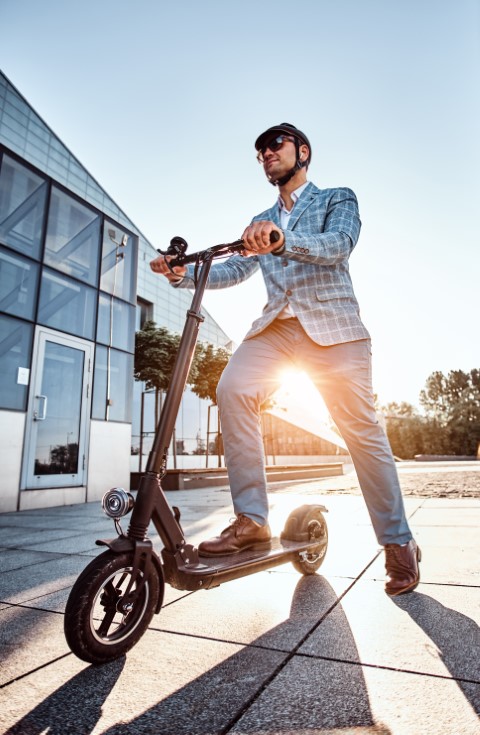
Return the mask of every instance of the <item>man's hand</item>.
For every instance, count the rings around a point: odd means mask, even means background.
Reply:
[[[150,262],[150,267],[153,272],[163,275],[171,282],[175,282],[181,280],[186,274],[186,266],[174,266],[172,271],[167,263],[172,260],[173,256],[168,255],[166,256],[161,255]]]
[[[255,221],[245,229],[242,238],[245,244],[245,248],[242,254],[246,256],[263,255],[282,248],[285,240],[283,231],[279,228],[271,221]],[[270,236],[273,231],[279,233],[279,238],[273,245],[270,241]]]

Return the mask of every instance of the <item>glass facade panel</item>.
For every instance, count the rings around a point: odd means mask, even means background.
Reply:
[[[101,216],[53,186],[48,218],[45,256],[45,262],[49,265],[91,285],[97,286],[99,261],[99,251]]]
[[[147,321],[153,320],[153,304],[142,299],[138,298],[137,303],[135,326],[135,331],[141,330]]]
[[[100,293],[99,302],[97,332],[97,341],[126,351],[133,352],[134,348],[135,312],[135,307],[108,296],[105,294]]]
[[[38,317],[38,322],[46,326],[88,339],[93,340],[94,336],[96,304],[96,290],[44,268],[42,276]]]
[[[92,418],[100,420],[107,420],[131,423],[131,412],[133,377],[133,355],[106,348],[98,345],[96,349],[95,362],[94,385],[92,408]]]
[[[36,259],[39,260],[47,190],[47,184],[45,180],[8,156],[4,155],[2,161],[0,175],[0,242]]]
[[[15,316],[33,320],[37,294],[39,265],[4,248],[0,247],[0,310]]]
[[[106,219],[104,227],[104,234],[102,252],[102,264],[100,286],[101,290],[134,304],[136,300],[136,282],[137,250],[136,239]]]
[[[0,408],[25,411],[27,403],[33,329],[33,325],[11,317],[0,315]]]
[[[37,423],[37,433],[34,460],[34,475],[77,474],[79,470],[79,452],[84,361],[84,351],[47,340],[45,346],[41,394],[49,399],[44,405],[45,418]]]

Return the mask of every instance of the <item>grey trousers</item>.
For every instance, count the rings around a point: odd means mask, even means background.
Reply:
[[[279,373],[286,368],[296,367],[305,371],[317,386],[349,450],[378,542],[382,545],[407,543],[412,537],[405,514],[395,463],[388,440],[376,418],[371,379],[371,349],[369,340],[361,340],[323,347],[310,340],[297,319],[277,320],[259,335],[243,342],[233,355],[220,380],[217,391],[226,462],[235,514],[243,513],[263,525],[268,520],[268,503],[264,453],[260,422],[260,406],[280,385]]]

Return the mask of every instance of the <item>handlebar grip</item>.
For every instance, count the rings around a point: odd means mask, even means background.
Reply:
[[[272,231],[270,234],[270,243],[273,244],[274,244],[280,240],[280,235],[278,231]]]

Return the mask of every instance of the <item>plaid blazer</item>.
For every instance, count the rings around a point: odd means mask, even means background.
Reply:
[[[312,340],[324,346],[368,338],[369,334],[361,319],[349,272],[348,259],[359,237],[361,224],[355,194],[349,188],[319,189],[310,182],[296,202],[285,233],[285,251],[280,255],[270,254],[250,257],[232,256],[225,261],[213,264],[209,276],[207,288],[221,288],[233,286],[247,279],[260,268],[266,285],[268,300],[260,317],[254,321],[245,339],[253,337],[265,329],[288,304]],[[280,228],[280,214],[277,202],[273,207],[254,217],[253,221],[271,220]],[[193,288],[193,267],[188,265],[186,277],[175,287]]]

